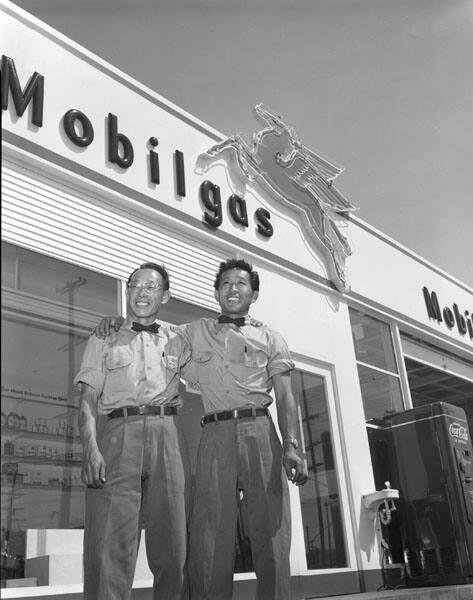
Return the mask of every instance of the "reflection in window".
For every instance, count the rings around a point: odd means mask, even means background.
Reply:
[[[354,345],[357,362],[360,385],[364,408],[365,418],[368,422],[374,422],[392,414],[403,410],[403,403],[399,377],[391,334],[389,325],[350,308],[349,312]]]
[[[308,569],[316,569],[342,567],[347,565],[341,505],[336,467],[334,460],[331,428],[328,410],[324,377],[296,370],[293,374],[292,383],[295,396],[301,414],[304,450],[307,455],[309,479],[305,486],[299,488],[300,494],[307,562]]]
[[[402,398],[399,378],[370,368],[359,364],[358,371],[366,420],[377,420],[403,410]]]
[[[31,529],[70,529],[83,527],[83,502],[84,490],[81,480],[82,455],[78,429],[78,391],[72,384],[74,375],[78,371],[83,348],[90,331],[102,314],[116,314],[118,307],[117,280],[50,258],[5,243],[2,254],[2,407],[1,423],[2,435],[1,458],[2,467],[1,580],[23,577],[26,530]]]
[[[413,406],[415,407],[440,401],[445,402],[460,407],[465,411],[471,434],[473,431],[473,382],[440,370],[406,357],[405,362]]]
[[[350,308],[350,317],[352,333],[357,361],[391,372],[396,373],[397,370],[390,329],[387,324]]]
[[[53,306],[64,308],[73,305],[74,309],[82,309],[90,311],[95,315],[117,314],[118,306],[118,282],[114,279],[89,270],[85,269],[2,242],[2,287],[21,291],[21,299],[28,298],[39,300],[50,300]]]

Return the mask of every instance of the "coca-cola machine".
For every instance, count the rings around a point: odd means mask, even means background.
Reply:
[[[400,497],[397,502],[399,549],[405,564],[407,585],[414,586],[436,585],[460,583],[473,583],[473,450],[465,413],[462,409],[443,402],[438,402],[405,411],[386,418],[380,423],[380,429],[371,429],[369,435],[376,482],[389,480],[392,487],[398,489]]]

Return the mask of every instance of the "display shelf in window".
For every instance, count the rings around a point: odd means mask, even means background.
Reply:
[[[73,430],[75,434],[52,433],[37,431],[32,431],[2,427],[1,432],[2,437],[9,436],[15,439],[26,439],[31,440],[35,439],[40,440],[47,440],[56,442],[67,441],[75,443],[80,443],[80,436]]]
[[[79,412],[76,407],[61,406],[55,403],[33,401],[26,399],[16,400],[4,395],[2,399],[4,414],[2,421],[2,433],[23,433],[53,436],[57,438],[78,438],[79,430],[78,422]]]
[[[8,461],[17,460],[18,462],[22,461],[31,464],[49,464],[59,466],[67,466],[71,464],[76,464],[82,462],[82,453],[71,453],[71,456],[56,459],[38,456],[16,456],[18,455],[8,456],[2,455],[1,457],[2,463]]]
[[[14,494],[20,493],[24,490],[33,489],[31,488],[45,489],[49,488],[58,490],[71,489],[84,489],[81,474],[81,469],[73,466],[65,466],[49,464],[15,463],[11,462],[2,464],[1,475],[2,484],[14,490]]]
[[[23,432],[12,436],[11,431],[6,435],[2,433],[1,458],[2,462],[6,461],[46,463],[56,464],[59,463],[63,464],[80,462],[82,458],[81,442],[79,437],[63,438],[48,434],[31,434],[27,432]]]
[[[81,484],[74,484],[66,483],[61,481],[57,484],[24,483],[20,483],[16,484],[19,490],[15,490],[15,496],[18,494],[23,495],[28,493],[28,490],[32,490],[34,489],[44,491],[62,491],[66,489],[71,491],[78,492],[85,492],[85,486]],[[2,478],[2,485],[6,484],[5,483]],[[20,508],[15,510],[25,510]]]

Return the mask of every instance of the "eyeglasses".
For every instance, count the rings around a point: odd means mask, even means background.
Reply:
[[[140,283],[136,283],[132,282],[127,285],[128,288],[134,291],[140,289],[144,289],[148,291],[160,291],[164,290],[164,287],[154,282]]]

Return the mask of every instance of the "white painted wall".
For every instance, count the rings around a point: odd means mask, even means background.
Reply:
[[[473,290],[464,284],[437,269],[404,248],[394,245],[392,240],[374,231],[372,233],[355,223],[349,223],[349,238],[353,248],[353,254],[349,262],[349,272],[353,292],[363,297],[371,305],[376,303],[382,306],[386,313],[400,313],[396,316],[400,323],[405,322],[409,327],[422,333],[447,339],[460,350],[465,351],[473,360],[473,342],[468,333],[461,335],[456,325],[450,329],[445,324],[429,318],[422,290],[425,285],[430,292],[436,291],[441,311],[446,305],[452,309],[453,303],[457,304],[462,314],[466,311],[473,314]],[[419,235],[428,235],[428,232],[422,232],[419,223]]]
[[[435,339],[436,335],[466,353],[472,344],[456,331],[429,321],[421,292],[424,285],[437,292],[442,307],[456,302],[462,309],[473,308],[472,291],[357,223],[351,221],[345,231],[354,250],[347,266],[353,294],[343,297],[307,276],[307,272],[318,276],[327,274],[322,259],[308,243],[297,219],[274,201],[266,192],[249,185],[245,195],[250,216],[260,205],[270,210],[275,233],[268,241],[257,235],[251,217],[248,229],[236,226],[226,213],[220,230],[232,236],[224,239],[201,225],[202,213],[198,198],[199,185],[206,178],[221,186],[223,201],[234,191],[228,169],[221,160],[202,174],[195,169],[197,157],[221,135],[7,2],[0,6],[2,52],[14,60],[23,86],[35,70],[45,76],[45,104],[44,125],[41,129],[31,125],[28,112],[18,119],[11,103],[3,118],[4,129],[25,141],[27,150],[15,148],[15,141],[5,144],[10,181],[5,201],[7,215],[3,238],[123,278],[145,252],[161,253],[172,266],[178,297],[213,308],[211,274],[220,257],[239,253],[251,260],[261,273],[262,290],[252,315],[279,330],[285,336],[298,363],[329,372],[333,398],[331,408],[337,461],[340,471],[340,486],[345,512],[350,568],[379,568],[379,556],[374,543],[374,529],[361,506],[361,495],[374,491],[363,411],[346,302],[353,298]],[[107,163],[105,119],[109,111],[118,116],[119,131],[127,135],[135,147],[135,163],[126,171]],[[94,125],[96,138],[90,147],[80,150],[68,140],[61,128],[61,118],[70,107],[85,112]],[[158,138],[162,183],[156,187],[148,183],[146,142],[152,134]],[[175,195],[172,156],[175,148],[185,153],[187,197],[182,199]],[[78,175],[32,154],[34,144],[80,166]],[[40,180],[46,188],[45,198],[22,195],[18,190],[22,179],[25,186]],[[51,216],[63,219],[56,242],[49,229]],[[83,167],[104,177],[101,185],[87,181]],[[166,211],[166,206],[194,218],[195,222],[183,222]],[[142,196],[162,203],[160,210],[142,202]],[[113,190],[115,182],[127,187],[128,195]],[[39,223],[44,230],[35,238]]]

